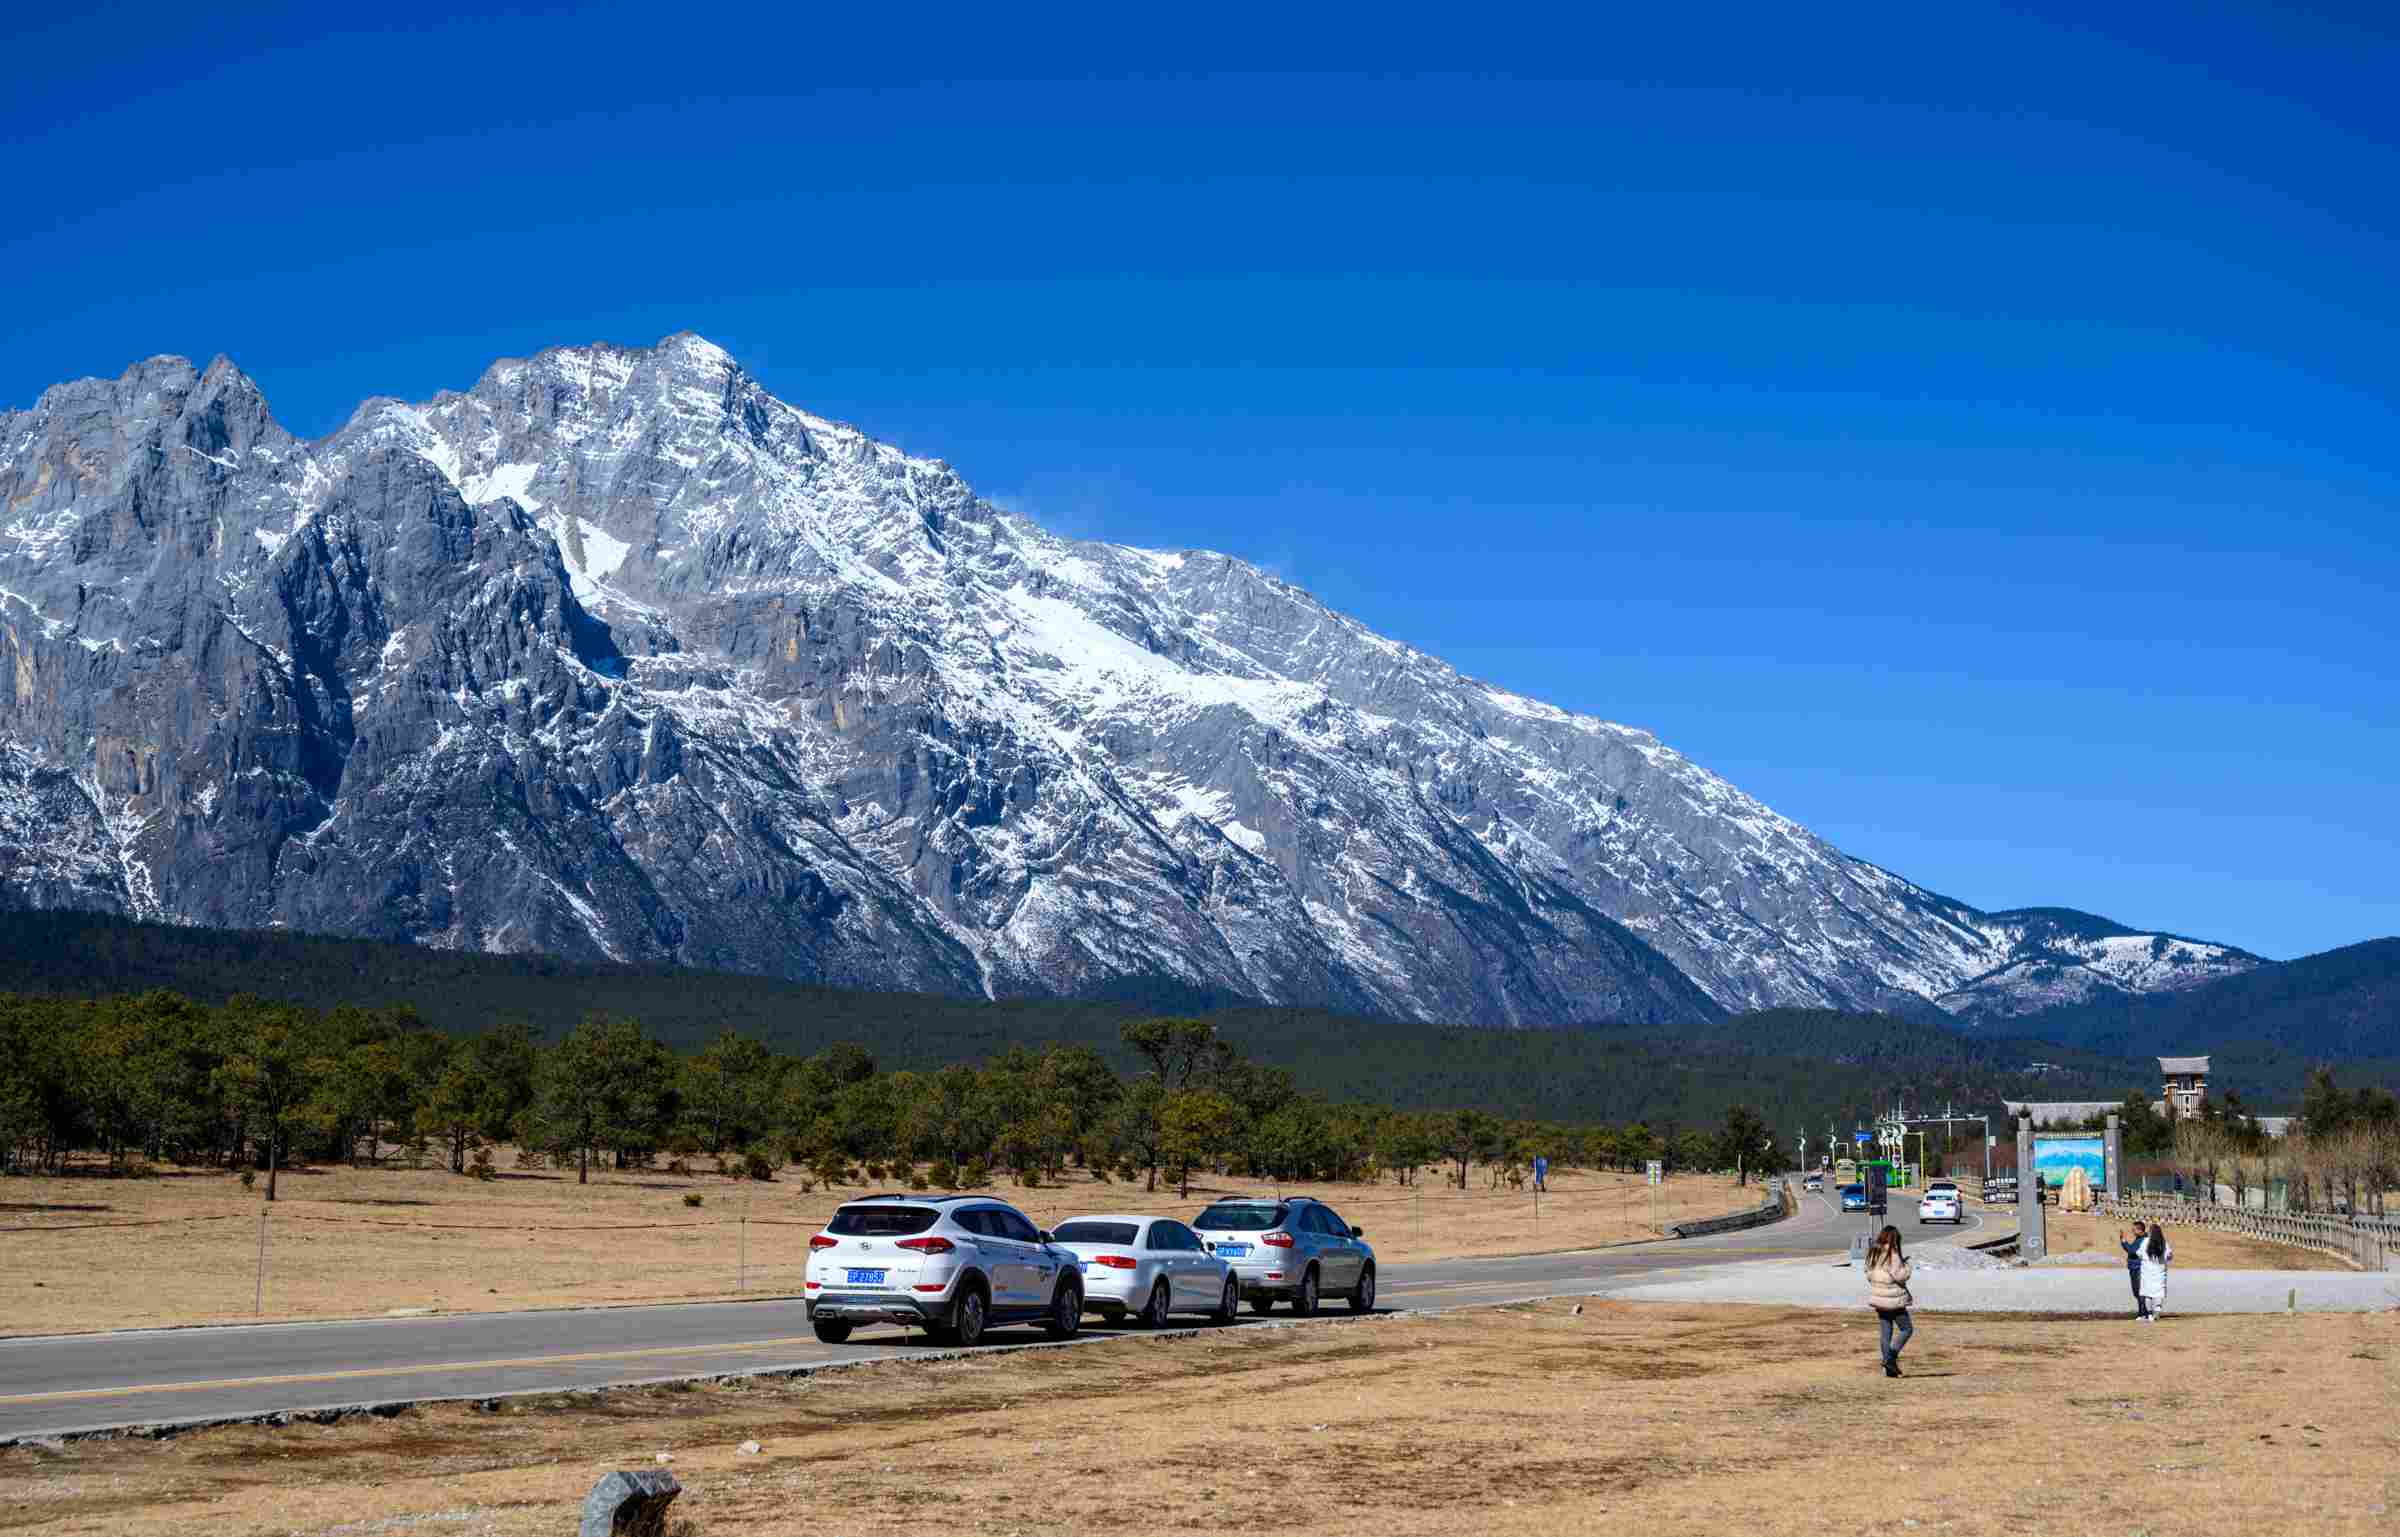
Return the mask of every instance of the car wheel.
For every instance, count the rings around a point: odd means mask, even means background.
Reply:
[[[1062,1282],[1054,1299],[1050,1315],[1045,1324],[1045,1331],[1052,1340],[1062,1340],[1074,1337],[1080,1330],[1083,1307],[1083,1298],[1079,1284],[1071,1279]]]
[[[1354,1313],[1369,1313],[1373,1311],[1376,1292],[1376,1276],[1374,1268],[1370,1265],[1363,1270],[1358,1283],[1349,1299],[1349,1306]]]
[[[945,1345],[970,1348],[980,1343],[988,1321],[988,1304],[980,1288],[970,1286],[962,1289],[954,1307],[952,1323],[932,1331],[936,1340]]]
[[[1292,1299],[1293,1312],[1301,1317],[1313,1316],[1318,1312],[1319,1292],[1318,1272],[1313,1266],[1304,1273],[1299,1290]]]
[[[1162,1329],[1169,1323],[1169,1290],[1166,1282],[1162,1279],[1156,1283],[1137,1320],[1140,1326],[1146,1329]]]
[[[1262,1293],[1251,1297],[1250,1302],[1253,1312],[1259,1315],[1270,1314],[1274,1306],[1275,1300],[1272,1296]]]
[[[854,1326],[849,1322],[828,1319],[813,1321],[814,1336],[821,1342],[829,1344],[842,1344],[851,1336]]]
[[[1218,1307],[1211,1316],[1212,1323],[1218,1326],[1232,1325],[1238,1317],[1240,1298],[1237,1284],[1229,1277],[1225,1284]]]

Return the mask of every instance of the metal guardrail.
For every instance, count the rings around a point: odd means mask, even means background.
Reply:
[[[1789,1185],[1779,1176],[1767,1180],[1768,1199],[1756,1208],[1723,1216],[1671,1224],[1666,1229],[1671,1236],[1679,1239],[1740,1230],[1780,1220],[1789,1213],[1791,1198]]]
[[[2102,1198],[2097,1203],[2101,1215],[2205,1228],[2336,1255],[2370,1271],[2387,1271],[2400,1253],[2400,1224],[2386,1219],[2360,1219],[2259,1211],[2239,1207],[2159,1196]]]

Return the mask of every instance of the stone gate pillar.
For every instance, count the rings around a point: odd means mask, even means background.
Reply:
[[[2026,1114],[2018,1119],[2018,1198],[2020,1237],[2018,1251],[2020,1258],[2030,1262],[2046,1256],[2045,1214],[2036,1180],[2032,1118]]]
[[[2121,1116],[2112,1112],[2107,1118],[2104,1143],[2105,1181],[2106,1194],[2112,1201],[2121,1197]]]

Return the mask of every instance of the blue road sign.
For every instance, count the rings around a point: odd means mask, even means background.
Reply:
[[[1866,1145],[1874,1141],[1871,1133],[1864,1130],[1856,1131],[1853,1138],[1858,1145]]]

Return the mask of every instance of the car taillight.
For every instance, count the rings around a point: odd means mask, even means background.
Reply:
[[[1109,1268],[1129,1270],[1137,1267],[1137,1261],[1129,1256],[1104,1254],[1093,1257],[1093,1263]]]
[[[1294,1246],[1294,1237],[1288,1232],[1277,1231],[1264,1234],[1261,1240],[1263,1245],[1281,1248],[1288,1248]]]
[[[809,1241],[812,1251],[820,1249],[835,1247],[839,1245],[840,1240],[832,1236],[820,1233],[811,1237]]]
[[[953,1252],[956,1246],[946,1238],[937,1236],[900,1239],[895,1247],[927,1254],[940,1254]]]

